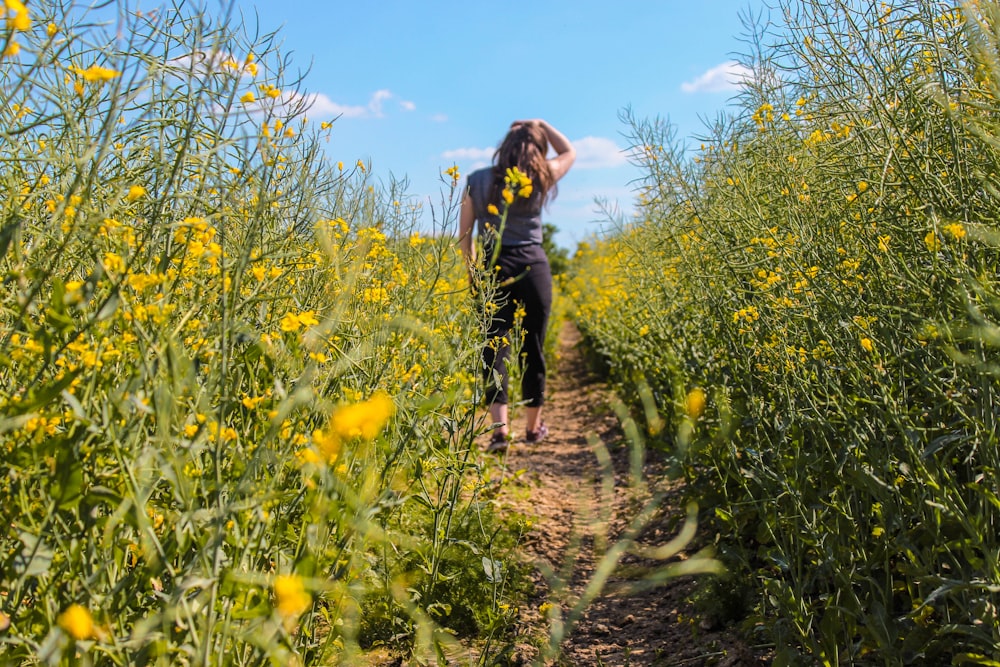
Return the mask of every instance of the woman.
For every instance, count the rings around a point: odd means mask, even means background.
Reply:
[[[488,451],[506,450],[509,440],[507,361],[510,349],[507,341],[518,303],[524,308],[523,327],[525,335],[522,350],[524,357],[522,397],[526,402],[526,443],[538,443],[546,437],[548,430],[540,415],[544,401],[546,369],[543,348],[552,299],[552,278],[548,260],[542,247],[542,207],[556,195],[556,184],[571,167],[575,159],[575,150],[565,136],[541,119],[514,122],[494,155],[493,165],[470,174],[461,208],[459,226],[460,247],[472,280],[476,257],[472,228],[476,225],[484,247],[484,266],[498,277],[494,309],[483,354],[484,377],[487,383],[487,401],[495,428]],[[550,145],[557,155],[547,160]]]

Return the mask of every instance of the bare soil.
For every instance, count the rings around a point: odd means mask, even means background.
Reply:
[[[663,457],[647,451],[641,464],[645,483],[635,485],[630,473],[630,450],[611,405],[614,397],[607,385],[589,371],[580,348],[580,333],[569,323],[561,331],[558,357],[543,415],[551,433],[543,443],[532,445],[516,443],[498,461],[510,477],[500,498],[509,507],[533,519],[522,549],[533,570],[534,595],[521,610],[514,630],[517,646],[511,664],[586,665],[727,666],[754,666],[770,664],[765,652],[752,648],[733,627],[714,627],[713,622],[700,618],[689,599],[696,585],[695,575],[672,579],[657,587],[636,590],[634,585],[662,563],[627,554],[563,641],[559,657],[545,660],[540,650],[550,633],[545,604],[559,603],[565,613],[581,598],[607,545],[617,539],[654,493],[667,494],[637,542],[653,547],[663,545],[677,534],[686,513],[682,503],[680,482],[670,480]],[[603,474],[597,453],[597,439],[609,451],[614,475]],[[513,431],[519,435],[525,430],[515,417]],[[674,560],[689,558],[683,551]]]

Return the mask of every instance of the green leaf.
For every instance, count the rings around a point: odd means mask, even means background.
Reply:
[[[107,297],[107,299],[95,317],[99,321],[107,319],[114,315],[120,305],[121,299],[117,290]]]
[[[0,228],[0,259],[4,256],[8,250],[16,234],[16,232],[19,227],[19,222],[15,217],[12,221]]]
[[[491,583],[497,583],[502,577],[502,563],[485,556],[482,559],[483,569],[487,579]]]
[[[952,661],[952,665],[981,665],[989,667],[1000,667],[1000,661],[981,654],[965,653],[955,655]]]
[[[57,500],[60,509],[71,509],[79,505],[83,492],[84,479],[82,462],[76,456],[69,442],[59,451],[61,452],[57,466],[57,475],[52,487],[52,497]]]
[[[41,540],[41,538],[26,532],[19,533],[19,538],[23,545],[22,549],[13,560],[14,569],[18,577],[23,578],[43,575],[47,573],[52,564],[54,553],[52,549]]]

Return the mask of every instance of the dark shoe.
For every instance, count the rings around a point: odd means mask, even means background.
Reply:
[[[507,434],[504,434],[499,432],[495,432],[492,437],[487,447],[486,452],[493,453],[502,453],[508,449],[510,440]]]
[[[549,431],[546,425],[543,422],[536,431],[527,430],[525,440],[527,444],[536,444],[541,442],[549,435]]]

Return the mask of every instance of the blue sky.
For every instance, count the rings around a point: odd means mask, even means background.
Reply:
[[[456,163],[464,175],[487,162],[512,119],[543,117],[562,131],[578,148],[578,163],[560,183],[559,196],[548,209],[547,218],[561,229],[556,242],[569,248],[600,229],[603,217],[593,202],[597,196],[631,210],[632,182],[639,174],[622,153],[628,144],[619,112],[629,106],[638,117],[663,117],[676,125],[681,138],[700,132],[704,126],[700,118],[714,118],[736,91],[734,54],[743,51],[741,14],[760,11],[762,0],[652,0],[615,3],[592,0],[539,0],[533,4],[384,0],[375,2],[236,0],[250,29],[278,30],[281,53],[290,56],[291,72],[306,71],[303,88],[313,98],[310,120],[328,120],[338,115],[327,149],[331,158],[351,165],[357,160],[370,161],[375,175],[386,181],[390,174],[409,178],[409,193],[426,208],[440,202],[441,171]]]

